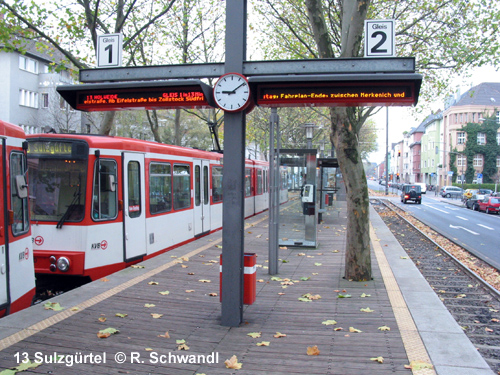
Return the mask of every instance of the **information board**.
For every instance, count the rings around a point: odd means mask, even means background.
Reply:
[[[201,108],[214,107],[211,87],[197,80],[183,80],[181,81],[161,81],[134,83],[116,83],[61,86],[56,89],[73,108],[84,111],[109,111],[129,109],[161,109],[190,108]]]

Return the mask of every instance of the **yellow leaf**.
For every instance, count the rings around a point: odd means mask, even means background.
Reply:
[[[181,257],[182,260],[187,262],[188,260],[189,262],[189,258],[187,257]]]
[[[186,350],[186,351],[190,349],[189,346],[188,346],[185,344],[180,344],[179,346],[178,344],[177,350]]]
[[[325,325],[334,325],[338,323],[334,320],[325,320],[327,321],[323,321],[322,324]]]
[[[105,282],[109,282],[109,279],[105,278],[101,278],[103,279],[100,279],[100,281]]]
[[[247,335],[253,338],[260,338],[261,336],[261,332],[250,332],[252,333],[248,333]]]
[[[148,282],[149,285],[159,285],[159,282],[153,281]]]
[[[390,331],[390,327],[386,326],[382,326],[377,328],[379,329],[377,330],[386,331]]]
[[[158,294],[164,295],[168,295],[171,293],[168,291],[161,291],[157,293],[160,293]]]
[[[404,367],[408,369],[417,370],[428,369],[432,369],[433,367],[433,365],[419,360],[414,360],[416,361],[411,361],[409,365],[405,365]]]
[[[155,307],[155,304],[146,303],[144,306],[144,307],[148,308]]]
[[[104,322],[108,319],[105,317],[99,317],[98,320],[100,322]]]
[[[377,363],[382,363],[384,362],[384,358],[382,356],[378,356],[380,357],[370,358],[370,360],[375,361],[379,362]]]
[[[360,311],[363,312],[370,313],[374,311],[375,310],[373,310],[368,307],[366,308],[361,308]]]
[[[184,268],[188,268],[188,266],[183,264],[181,264],[181,267]]]
[[[242,365],[242,363],[239,363],[238,364],[236,355],[233,355],[230,359],[225,361],[226,368],[233,369],[241,369]]]
[[[194,290],[187,290],[184,292],[188,293],[192,293],[196,291]]]
[[[115,315],[116,317],[125,318],[127,315],[128,317],[128,314],[122,313],[116,313]]]
[[[277,333],[273,336],[276,338],[280,338],[285,337],[288,335],[279,332],[275,332]]]
[[[258,346],[269,346],[270,344],[270,342],[268,341],[263,341],[256,344]]]
[[[151,313],[151,315],[154,319],[158,319],[163,316],[163,314],[153,313]]]
[[[167,330],[164,335],[158,335],[158,337],[166,338],[170,338],[170,336]]]
[[[153,349],[151,348],[145,348],[145,351],[153,351]]]
[[[320,352],[317,346],[315,345],[316,346],[308,347],[307,350],[307,355],[313,356],[314,355],[319,355],[320,353]]]
[[[218,295],[218,293],[213,292],[208,294],[210,297],[217,297]]]
[[[361,333],[362,331],[353,327],[349,327],[349,332],[354,333]]]
[[[360,297],[362,298],[371,297],[371,295],[363,293],[362,294]]]
[[[200,279],[199,282],[206,283],[211,283],[211,280],[204,279]]]
[[[146,267],[145,266],[139,265],[131,265],[131,268],[141,269]]]

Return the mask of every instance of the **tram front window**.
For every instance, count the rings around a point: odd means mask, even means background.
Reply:
[[[30,194],[31,221],[58,221],[61,225],[65,222],[75,222],[80,221],[84,218],[85,196],[85,192],[87,173],[87,161],[85,160],[30,158],[28,160],[28,170]]]

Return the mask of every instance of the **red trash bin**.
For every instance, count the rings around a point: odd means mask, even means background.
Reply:
[[[257,257],[255,253],[244,253],[244,279],[243,286],[244,290],[243,297],[243,304],[250,305],[254,303],[256,298],[256,257]],[[222,298],[222,253],[220,259],[220,301]]]

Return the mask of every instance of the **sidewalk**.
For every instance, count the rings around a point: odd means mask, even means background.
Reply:
[[[484,375],[493,373],[409,259],[402,259],[404,251],[375,211],[370,208],[372,247],[373,280],[365,283],[350,282],[343,279],[347,202],[336,201],[335,206],[323,215],[324,223],[318,226],[318,249],[289,248],[279,250],[280,261],[279,276],[270,277],[267,270],[268,236],[267,212],[249,219],[245,231],[245,252],[257,252],[257,296],[255,304],[244,307],[244,324],[236,328],[220,326],[219,278],[220,231],[142,263],[145,268],[129,268],[50,300],[61,304],[63,311],[44,310],[42,304],[0,320],[0,370],[17,366],[16,356],[23,359],[24,352],[32,360],[40,353],[49,357],[32,372],[62,374],[277,374],[305,374],[378,375],[411,373],[404,366],[415,360],[432,363],[434,369],[413,370],[414,374]],[[106,356],[106,363],[58,364],[49,362],[53,353],[66,356],[67,361],[83,355]],[[97,332],[107,328],[120,330],[107,338],[97,338]],[[224,363],[234,355],[242,369],[228,369]]]

